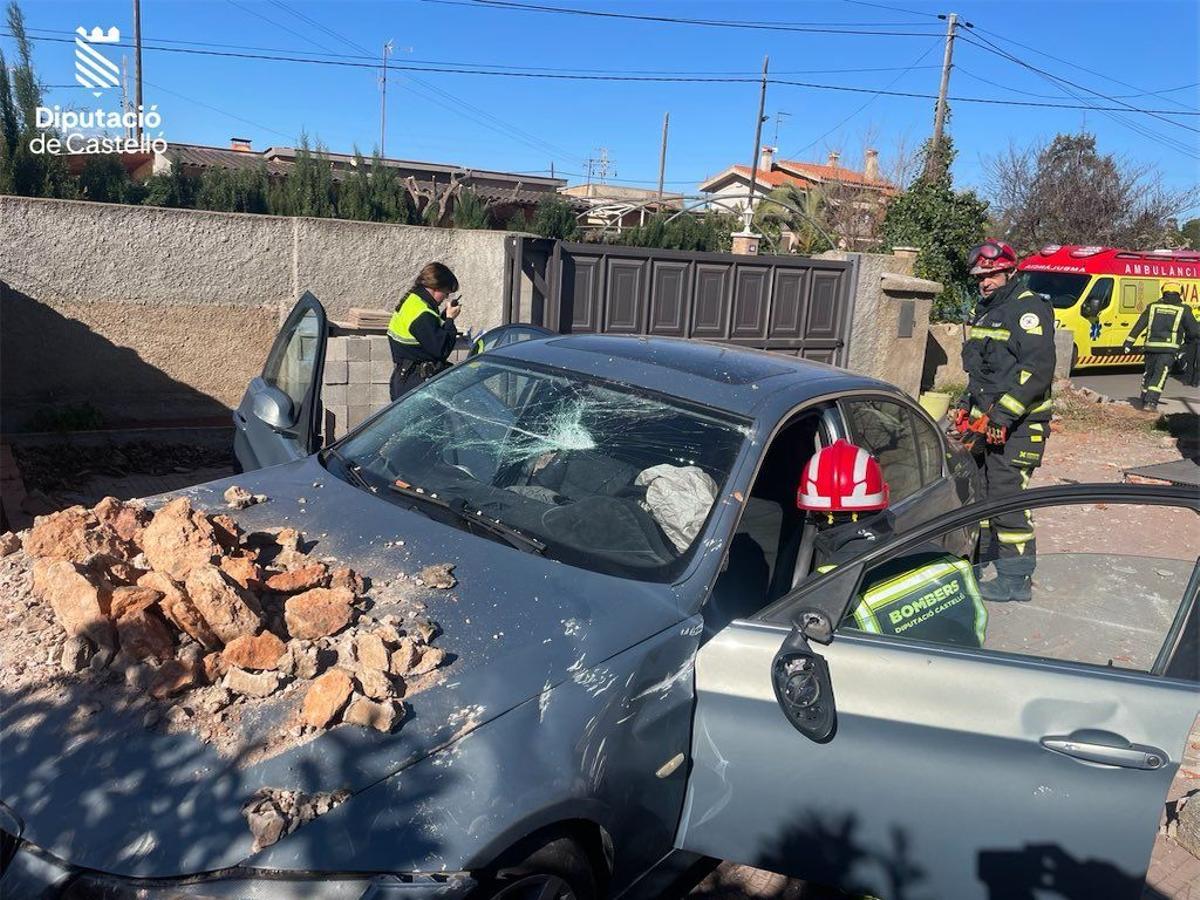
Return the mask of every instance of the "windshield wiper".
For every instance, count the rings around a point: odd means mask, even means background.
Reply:
[[[378,489],[367,481],[362,475],[359,470],[359,466],[351,461],[335,448],[330,447],[325,450],[326,456],[331,456],[339,461],[342,465],[347,475],[353,482],[357,486],[372,493],[378,493]]]
[[[477,526],[486,531],[501,538],[514,547],[523,551],[540,555],[544,553],[546,544],[496,519],[484,516],[481,510],[473,513],[468,510],[466,501],[462,498],[452,497],[448,500],[431,493],[404,483],[393,482],[388,485],[391,490],[410,498],[419,500],[447,511],[469,527]]]

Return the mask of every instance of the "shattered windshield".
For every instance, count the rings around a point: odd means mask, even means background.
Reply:
[[[410,503],[416,489],[508,526],[545,544],[544,555],[590,569],[647,580],[670,580],[682,568],[715,503],[748,430],[747,424],[680,402],[575,374],[502,359],[481,358],[461,365],[410,394],[338,446],[339,456],[367,483],[399,502]],[[397,484],[405,494],[385,490]],[[345,477],[346,465],[332,469]]]

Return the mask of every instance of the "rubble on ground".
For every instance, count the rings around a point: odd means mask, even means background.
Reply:
[[[452,573],[454,565],[444,563],[427,566],[418,573],[417,579],[423,586],[439,589],[449,589],[455,587],[457,582]]]
[[[266,787],[258,790],[241,810],[255,839],[253,850],[256,852],[275,843],[307,822],[330,811],[350,796],[347,791],[337,791],[330,793],[307,794],[302,792]]]
[[[342,724],[390,732],[406,719],[405,699],[429,683],[429,675],[445,663],[446,651],[431,645],[439,631],[415,603],[401,615],[372,616],[366,580],[352,569],[312,556],[302,534],[291,527],[244,532],[230,515],[199,510],[184,496],[153,510],[109,497],[90,509],[78,506],[40,517],[25,533],[0,536],[0,556],[7,556],[0,578],[4,624],[0,632],[0,677],[9,689],[58,688],[65,681],[82,680],[99,705],[138,707],[146,726],[190,730],[228,755],[246,751],[238,722],[249,717],[269,724],[272,734],[255,736],[257,759],[299,739]],[[283,834],[315,799],[298,796],[284,803],[278,798],[259,798],[254,814],[268,836],[277,829],[277,812],[285,821]],[[427,567],[420,581],[443,589],[455,584],[449,564]]]

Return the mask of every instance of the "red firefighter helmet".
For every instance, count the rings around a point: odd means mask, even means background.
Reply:
[[[1015,252],[1009,244],[989,238],[972,250],[969,255],[968,263],[972,277],[1016,268],[1018,260]]]
[[[802,474],[796,502],[799,509],[822,512],[860,512],[886,509],[888,505],[889,490],[877,460],[865,450],[840,438],[833,444],[820,450],[807,461]]]

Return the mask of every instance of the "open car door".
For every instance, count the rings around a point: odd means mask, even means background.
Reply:
[[[328,332],[326,312],[314,295],[306,291],[286,319],[274,342],[261,375],[252,380],[234,415],[234,455],[244,471],[282,463],[306,456],[320,448],[320,393]]]
[[[1200,707],[1197,679],[1197,551],[1200,547],[1200,498],[1185,489],[1126,485],[1080,485],[1030,490],[1015,498],[969,506],[901,536],[823,576],[814,576],[751,619],[735,620],[702,646],[697,658],[692,770],[676,844],[680,848],[882,898],[1139,897],[1165,798]],[[1028,508],[1037,524],[1037,565],[1031,602],[990,603],[983,646],[975,648],[855,630],[847,616],[874,573],[902,571],[950,531],[1015,508]]]

